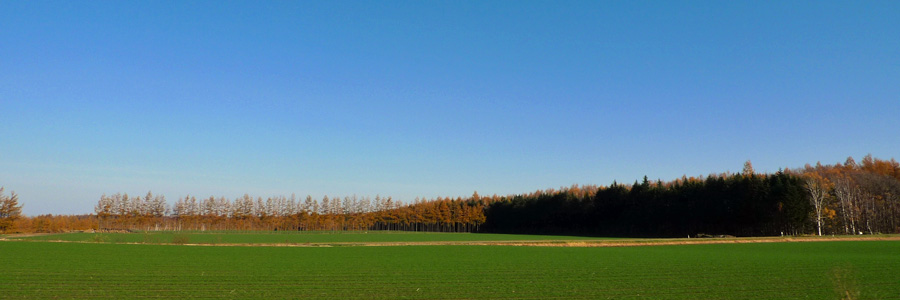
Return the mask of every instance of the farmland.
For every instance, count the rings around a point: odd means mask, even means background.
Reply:
[[[2,241],[0,245],[0,295],[11,298],[79,298],[96,297],[119,298],[159,297],[182,298],[339,298],[380,299],[461,298],[543,299],[551,298],[684,299],[708,298],[738,299],[900,299],[900,241],[830,241],[803,243],[757,243],[595,248],[585,247],[536,247],[448,245],[373,247],[206,247],[171,245],[97,243],[54,243],[30,241]],[[432,233],[430,239],[479,240],[479,236],[463,238]],[[402,233],[374,234],[380,241],[401,239]],[[414,240],[429,239],[415,233],[403,238]],[[238,234],[218,234],[230,243]],[[142,234],[130,234],[128,238],[141,239]],[[198,234],[191,234],[190,239],[199,239]],[[246,238],[259,234],[245,234]]]

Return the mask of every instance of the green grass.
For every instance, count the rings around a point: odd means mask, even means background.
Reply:
[[[383,242],[429,242],[486,241],[585,240],[598,238],[567,236],[525,235],[497,234],[449,233],[395,232],[376,231],[370,232],[327,232],[306,232],[302,233],[292,232],[158,232],[132,233],[70,233],[14,238],[22,240],[43,241],[57,240],[64,241],[123,243],[148,243],[152,244],[167,243],[230,244],[277,244],[281,243],[294,244],[319,243],[360,243]]]
[[[849,295],[854,299],[900,299],[900,242],[885,241],[725,244],[605,248],[479,246],[312,247],[220,247],[118,244],[25,242],[0,241],[0,298],[80,298],[95,297],[118,298],[158,297],[181,298],[304,298],[407,299],[450,298],[533,299],[607,299],[840,299]]]

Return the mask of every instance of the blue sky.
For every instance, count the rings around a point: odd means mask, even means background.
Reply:
[[[27,215],[89,213],[102,193],[162,193],[172,201],[185,195],[236,197],[240,195],[383,195],[406,201],[423,197],[519,193],[574,184],[608,184],[615,180],[630,182],[645,176],[664,179],[739,170],[749,158],[758,171],[842,161],[848,156],[898,157],[900,142],[900,2],[764,1],[317,1],[147,1],[3,1],[0,10],[0,185],[18,193]]]

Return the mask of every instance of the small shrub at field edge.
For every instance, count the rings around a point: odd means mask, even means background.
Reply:
[[[92,234],[91,240],[92,242],[101,243],[107,242],[108,240],[107,236],[102,234],[94,234],[93,236]]]
[[[189,243],[190,239],[190,235],[186,234],[175,234],[172,239],[172,243],[175,244],[184,244]]]

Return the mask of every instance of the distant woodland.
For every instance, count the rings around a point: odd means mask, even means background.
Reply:
[[[615,183],[605,187],[575,186],[557,191],[540,191],[530,194],[512,196],[490,204],[485,211],[486,219],[484,230],[496,232],[578,234],[606,236],[659,237],[682,237],[704,235],[762,236],[812,234],[867,234],[900,232],[900,166],[895,160],[885,161],[866,156],[859,165],[850,157],[843,164],[806,166],[798,169],[779,171],[773,174],[757,174],[748,161],[741,173],[710,175],[704,178],[686,177],[667,182],[645,180],[628,185]]]
[[[629,184],[614,182],[608,186],[580,185],[507,196],[483,196],[476,193],[468,197],[424,199],[416,199],[410,203],[401,203],[389,197],[289,197],[252,197],[248,194],[238,198],[184,196],[169,204],[164,196],[149,192],[138,197],[125,194],[101,195],[91,215],[44,215],[29,217],[21,216],[21,206],[15,193],[8,196],[0,188],[0,232],[60,232],[81,230],[100,231],[163,230],[256,230],[299,231],[398,230],[407,231],[525,233],[636,237],[696,237],[724,235],[745,236],[861,234],[900,233],[900,165],[895,159],[883,160],[867,155],[858,163],[851,157],[842,163],[807,165],[801,168],[780,170],[771,174],[757,174],[748,160],[741,173],[726,173],[695,177],[686,176],[669,181],[643,179]]]

